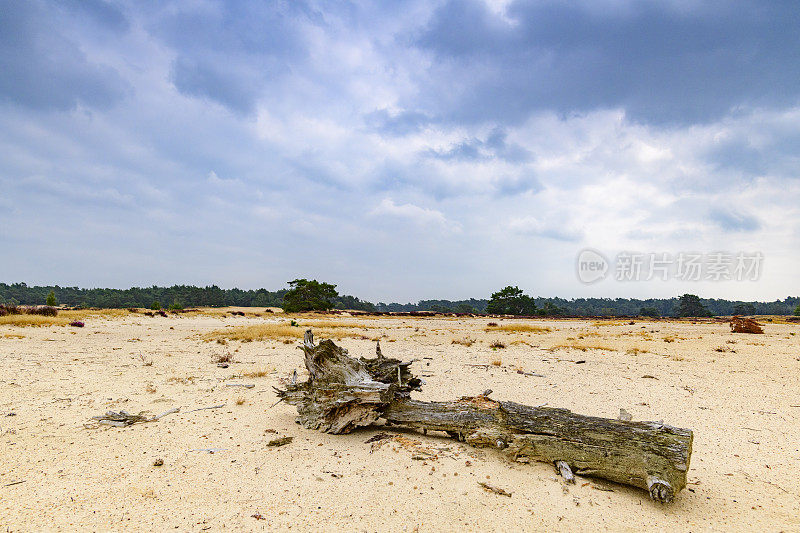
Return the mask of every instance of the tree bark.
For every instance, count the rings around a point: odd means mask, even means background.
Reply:
[[[449,402],[422,402],[409,399],[411,391],[420,389],[421,381],[408,370],[411,363],[384,357],[378,344],[376,359],[351,358],[344,349],[327,340],[315,346],[312,334],[307,330],[303,348],[310,379],[303,383],[292,383],[283,390],[276,389],[280,398],[298,409],[298,421],[306,427],[330,433],[346,433],[359,426],[369,425],[381,419],[391,423],[425,431],[441,431],[477,447],[497,447],[519,462],[535,460],[553,463],[561,472],[603,478],[648,490],[653,500],[668,503],[685,487],[693,437],[692,430],[673,427],[659,422],[635,422],[578,415],[566,409],[527,406],[512,402],[501,402],[489,398],[490,391],[475,397],[465,397]]]

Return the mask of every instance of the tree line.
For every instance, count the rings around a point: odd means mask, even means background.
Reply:
[[[416,303],[371,303],[353,296],[337,294],[336,285],[315,280],[297,279],[289,282],[289,288],[272,291],[264,289],[223,289],[215,285],[200,287],[189,285],[174,285],[170,287],[136,287],[125,289],[65,287],[57,286],[29,286],[24,283],[0,284],[0,303],[30,305],[51,304],[56,303],[72,307],[123,308],[133,307],[148,308],[156,306],[176,309],[201,306],[282,307],[290,311],[303,310],[343,309],[390,312],[430,311],[439,312],[559,316],[650,316],[654,317],[731,315],[786,315],[800,312],[800,297],[789,297],[771,302],[739,301],[699,298],[696,294],[664,299],[592,298],[548,298],[525,295],[518,287],[508,286],[494,293],[488,299],[446,300],[421,300]]]
[[[189,285],[174,285],[170,287],[136,287],[125,289],[62,287],[57,285],[49,286],[29,286],[24,283],[16,283],[12,284],[0,283],[0,303],[23,305],[40,305],[48,302],[48,295],[52,292],[56,303],[70,307],[121,308],[152,308],[156,303],[158,307],[178,309],[193,307],[220,307],[229,306],[252,307],[282,307],[289,289],[282,289],[275,291],[263,289],[244,290],[235,288],[231,289],[223,289],[215,285],[200,287]],[[371,311],[375,310],[373,305],[356,297],[337,293],[331,300],[332,308]]]

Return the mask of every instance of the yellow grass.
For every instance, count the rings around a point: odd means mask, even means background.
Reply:
[[[3,338],[16,339],[24,339],[25,337],[24,335],[14,334],[6,334],[2,335]]]
[[[53,317],[49,316],[21,314],[14,314],[12,315],[0,316],[0,325],[6,325],[20,327],[64,326],[70,323],[72,319],[62,316],[57,316]]]
[[[617,351],[613,348],[605,345],[594,344],[575,342],[566,343],[555,345],[549,348],[550,351],[554,351],[562,349],[570,349],[579,350],[585,352],[589,350],[610,351]]]
[[[260,378],[265,377],[271,374],[274,370],[266,369],[258,369],[252,371],[244,372],[239,375],[240,378]]]
[[[228,340],[245,342],[269,340],[288,339],[302,339],[304,335],[305,329],[301,327],[291,326],[285,323],[266,323],[247,326],[219,329],[214,330],[208,333],[204,334],[202,338],[206,341],[211,341]]]
[[[605,321],[596,321],[592,323],[593,328],[594,327],[609,326],[615,326],[624,325],[625,323],[621,321],[615,320],[609,320]]]
[[[77,320],[84,321],[90,318],[117,318],[131,315],[127,310],[119,309],[100,309],[98,310],[62,310],[58,312],[57,316],[47,316],[28,314],[17,314],[0,316],[0,325],[5,325],[22,327],[66,326],[71,322]]]
[[[178,376],[173,376],[165,380],[169,383],[179,383],[185,385],[194,384],[198,378],[195,376],[188,376],[184,377]]]
[[[303,338],[306,330],[312,328],[315,338],[319,339],[328,338],[337,339],[348,338],[362,338],[372,340],[378,340],[378,336],[368,337],[364,336],[360,329],[367,329],[362,324],[330,321],[305,321],[294,326],[287,322],[255,324],[248,326],[231,327],[214,330],[203,335],[202,339],[208,342],[215,341],[222,343],[226,341],[235,341],[246,342],[270,340],[281,340],[285,342]]]
[[[650,350],[638,347],[631,347],[626,350],[626,354],[629,355],[637,355],[641,353],[651,353]]]
[[[490,332],[528,333],[532,333],[541,334],[551,332],[552,328],[527,324],[504,324],[502,325],[485,327],[485,331]]]
[[[317,328],[340,328],[363,329],[370,329],[372,326],[363,323],[342,321],[340,320],[304,320],[299,322],[300,326],[305,329],[310,328],[314,329]]]

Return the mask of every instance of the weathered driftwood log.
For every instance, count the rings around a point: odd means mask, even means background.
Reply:
[[[573,474],[599,477],[648,490],[653,500],[670,503],[676,494],[685,487],[693,437],[692,430],[673,427],[659,422],[639,422],[582,416],[565,409],[527,406],[512,402],[496,401],[488,397],[491,391],[449,402],[423,402],[410,399],[410,392],[420,388],[421,381],[410,373],[410,363],[384,357],[378,344],[376,359],[351,358],[344,349],[327,340],[314,345],[312,333],[307,330],[303,347],[309,378],[305,383],[291,383],[284,390],[276,389],[280,399],[295,406],[299,414],[298,421],[306,427],[330,433],[346,433],[359,426],[369,425],[381,419],[393,424],[419,429],[441,431],[477,447],[494,447],[502,449],[517,461],[537,460],[554,464],[566,479]]]

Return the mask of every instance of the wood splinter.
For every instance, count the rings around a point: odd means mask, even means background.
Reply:
[[[394,426],[404,426],[425,432],[429,430],[444,432],[475,447],[497,447],[519,462],[540,461],[554,464],[565,481],[574,481],[574,475],[598,477],[647,490],[653,500],[664,503],[672,502],[676,494],[685,487],[690,460],[693,435],[691,430],[654,422],[619,420],[579,415],[565,409],[540,406],[535,407],[488,398],[491,390],[474,397],[464,397],[450,402],[423,402],[410,399],[411,391],[420,390],[422,381],[410,372],[411,363],[385,357],[377,346],[375,359],[351,358],[345,350],[327,339],[315,345],[309,329],[305,334],[303,349],[309,377],[304,383],[289,383],[285,389],[275,389],[280,399],[297,408],[299,423],[308,428],[336,434],[347,433],[360,426],[368,426],[381,419]]]

